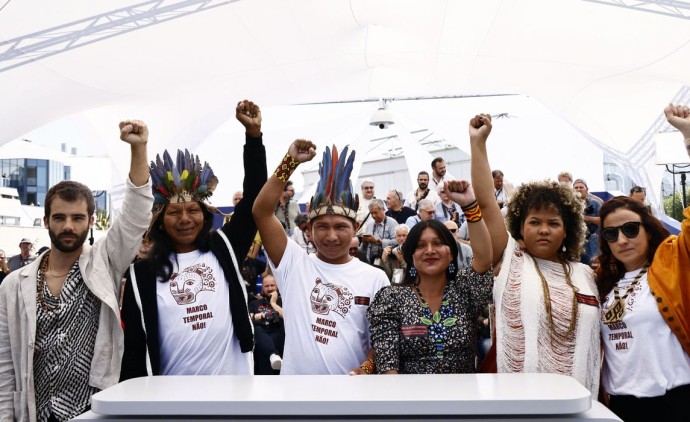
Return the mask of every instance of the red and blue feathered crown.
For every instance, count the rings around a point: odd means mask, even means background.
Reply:
[[[163,154],[163,159],[157,154],[155,162],[151,161],[150,172],[153,188],[154,206],[170,203],[197,201],[202,202],[212,195],[212,191],[208,189],[208,181],[215,176],[207,161],[202,165],[198,157],[190,153],[185,148],[185,152],[178,150],[175,163],[166,149]]]
[[[322,161],[319,165],[319,179],[316,191],[310,202],[310,220],[322,215],[341,215],[355,220],[358,203],[358,198],[354,195],[350,178],[353,167],[355,155],[354,149],[347,158],[348,148],[347,145],[339,155],[336,147],[333,146],[332,151],[326,146],[323,156]]]

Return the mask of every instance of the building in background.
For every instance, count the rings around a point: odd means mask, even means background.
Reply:
[[[14,251],[20,239],[28,237],[34,240],[34,252],[42,246],[49,246],[50,242],[47,231],[43,227],[45,197],[50,187],[64,180],[73,180],[81,182],[92,188],[96,204],[97,229],[106,229],[111,215],[111,164],[109,159],[101,157],[78,157],[74,148],[68,154],[66,144],[62,144],[61,151],[36,144],[24,139],[19,139],[0,146],[0,249]]]
[[[49,148],[34,144],[27,140],[18,140],[7,144],[0,148],[0,174],[2,178],[2,187],[16,188],[19,201],[24,205],[35,205],[40,206],[44,201],[46,193],[51,186],[63,180],[69,180],[71,176],[70,166],[67,164],[69,155],[63,152],[59,153]]]

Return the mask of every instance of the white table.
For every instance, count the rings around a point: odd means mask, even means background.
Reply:
[[[572,378],[553,374],[468,374],[462,375],[336,376],[172,376],[139,378],[126,381],[94,395],[92,401],[92,411],[77,419],[108,420],[154,420],[151,416],[167,420],[178,418],[184,420],[241,420],[253,415],[263,419],[298,420],[307,417],[311,420],[334,418],[363,420],[366,416],[379,421],[403,417],[423,419],[470,420],[484,414],[483,420],[566,420],[619,421],[608,409],[596,402],[592,402],[589,391]]]

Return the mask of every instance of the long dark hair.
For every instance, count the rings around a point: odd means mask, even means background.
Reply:
[[[165,231],[163,227],[164,215],[169,204],[166,204],[159,209],[154,211],[154,216],[149,231],[149,238],[153,241],[153,246],[150,254],[147,260],[151,266],[151,270],[164,282],[167,282],[173,270],[173,265],[170,257],[173,253],[176,261],[177,258],[176,251],[172,240]],[[195,240],[196,249],[206,253],[210,248],[210,239],[212,234],[213,222],[213,214],[206,204],[200,201],[199,204],[202,210],[204,217],[204,226]]]
[[[643,203],[626,196],[618,196],[606,202],[602,207],[599,214],[602,228],[604,228],[604,223],[608,215],[619,209],[625,209],[634,212],[640,216],[642,224],[649,236],[649,243],[647,253],[647,261],[651,263],[658,247],[669,235],[669,233],[657,218],[652,215],[649,210]],[[601,253],[599,257],[600,265],[596,272],[600,299],[603,302],[608,294],[616,283],[626,271],[624,265],[615,259],[611,250],[609,243],[601,235],[600,240],[600,249]]]
[[[421,221],[414,225],[409,232],[405,242],[401,247],[404,259],[407,265],[407,269],[403,283],[405,285],[413,285],[417,284],[417,275],[411,276],[410,271],[414,268],[413,255],[421,237],[422,231],[427,228],[432,229],[446,246],[449,246],[452,258],[451,262],[456,270],[453,271],[447,270],[447,275],[449,279],[454,278],[457,272],[458,265],[457,261],[458,251],[458,246],[452,234],[444,224],[433,219],[428,221]]]

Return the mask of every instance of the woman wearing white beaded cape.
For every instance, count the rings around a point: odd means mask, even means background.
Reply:
[[[572,376],[587,388],[595,399],[598,393],[600,368],[599,309],[598,295],[593,272],[588,266],[578,263],[586,231],[583,219],[583,207],[571,188],[553,181],[530,182],[517,188],[509,201],[505,224],[494,195],[494,187],[487,155],[486,142],[492,127],[490,115],[481,114],[470,120],[470,132],[472,179],[476,195],[492,240],[495,281],[493,293],[496,310],[496,364],[498,372],[554,373]]]

